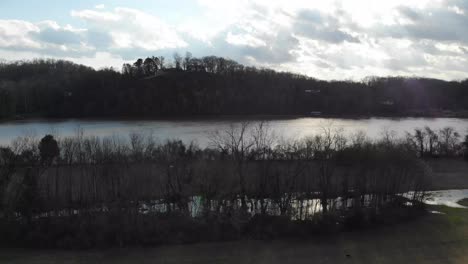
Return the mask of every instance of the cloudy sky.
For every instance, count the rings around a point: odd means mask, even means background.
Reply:
[[[178,1],[156,0],[91,0],[69,1],[45,0],[0,0],[0,59],[5,60],[15,60],[47,57],[65,59],[99,68],[106,66],[121,67],[122,63],[144,56],[163,55],[170,57],[176,51],[182,54],[189,50],[194,56],[215,55],[231,58],[245,64],[303,73],[321,79],[350,79],[359,80],[367,76],[403,75],[408,76],[422,76],[453,80],[468,78],[468,0],[339,0],[333,1],[317,0],[240,0],[232,1],[208,0],[182,0]]]

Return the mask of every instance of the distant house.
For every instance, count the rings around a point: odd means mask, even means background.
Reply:
[[[321,116],[322,114],[322,112],[320,111],[312,111],[308,114],[311,116]]]
[[[381,101],[380,104],[383,105],[388,106],[392,106],[396,103],[392,100],[383,100],[385,101]]]
[[[319,89],[307,89],[303,91],[306,93],[313,94],[317,94],[321,92],[321,90]]]
[[[179,70],[175,68],[165,68],[157,71],[154,75],[148,76],[142,79],[152,79],[156,77],[167,75],[167,74],[180,71],[181,70]]]

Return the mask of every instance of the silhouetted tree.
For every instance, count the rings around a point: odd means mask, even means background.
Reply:
[[[149,76],[153,75],[157,72],[158,68],[157,61],[156,62],[154,58],[149,58],[149,57],[145,59],[143,63],[144,65],[144,72],[145,76]]]
[[[134,71],[135,71],[134,75],[139,78],[143,77],[144,75],[144,63],[143,59],[139,59],[134,63],[133,67],[134,65],[135,69]]]
[[[190,52],[186,52],[185,56],[183,60],[183,70],[188,70],[190,67],[191,62],[192,58],[192,54]]]
[[[440,153],[445,156],[453,156],[458,152],[459,142],[460,135],[451,127],[445,127],[439,131],[439,145]]]
[[[158,58],[160,69],[164,69],[165,67],[165,57],[163,56],[159,56]]]
[[[175,68],[179,70],[182,69],[182,57],[176,52],[175,54],[174,52],[173,58],[174,60]]]
[[[428,140],[428,152],[429,156],[434,156],[438,142],[438,135],[432,130],[428,127],[426,125],[425,130],[425,132],[427,136]]]
[[[466,161],[467,159],[468,161],[468,135],[466,135],[462,144],[463,144],[463,155]]]
[[[41,160],[43,164],[51,164],[55,158],[59,156],[60,152],[59,148],[58,143],[54,138],[52,135],[46,135],[46,136],[42,138],[39,144],[39,148]]]

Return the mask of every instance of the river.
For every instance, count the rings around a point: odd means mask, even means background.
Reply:
[[[247,121],[253,125],[262,122],[261,118],[244,119],[236,118],[221,118],[217,119],[189,119],[167,120],[101,120],[79,119],[53,120],[43,119],[0,122],[0,144],[5,145],[18,136],[30,135],[40,137],[49,133],[62,137],[73,136],[80,128],[86,135],[101,136],[115,136],[126,137],[133,132],[151,133],[160,140],[173,139],[180,139],[186,142],[195,141],[201,146],[206,146],[209,141],[209,135],[215,132],[228,129],[231,124],[237,125]],[[384,131],[394,131],[396,136],[402,136],[407,132],[426,126],[436,130],[449,126],[453,128],[462,135],[465,135],[468,128],[468,119],[452,118],[377,118],[355,119],[329,118],[268,118],[268,125],[275,135],[286,139],[291,138],[300,138],[320,133],[325,126],[336,130],[342,130],[347,135],[362,131],[366,132],[370,138],[379,138]]]

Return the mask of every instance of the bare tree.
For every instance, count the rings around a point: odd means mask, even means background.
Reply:
[[[174,53],[173,58],[175,66],[175,68],[180,70],[181,68],[182,70],[182,57],[178,54],[180,53],[175,52],[177,53]]]
[[[427,146],[429,156],[434,156],[435,154],[436,149],[438,141],[438,135],[431,129],[427,126],[425,128],[425,133],[427,136],[427,140],[428,148]]]
[[[184,70],[188,70],[190,67],[191,62],[192,58],[192,54],[190,52],[186,52],[185,56],[183,60],[183,68]]]
[[[210,145],[223,153],[226,153],[231,159],[235,167],[235,171],[238,177],[238,181],[240,192],[239,192],[242,208],[247,211],[246,194],[247,196],[246,175],[246,163],[248,154],[254,145],[252,139],[249,135],[249,130],[250,126],[248,122],[244,122],[237,126],[231,124],[229,128],[223,131],[218,131],[210,135]]]
[[[458,150],[459,142],[460,135],[451,127],[445,127],[439,131],[439,139],[440,137],[439,145],[440,151],[442,155],[447,156],[452,156],[456,154]]]
[[[159,68],[161,69],[165,69],[165,57],[163,56],[159,56],[158,58],[159,64]]]

